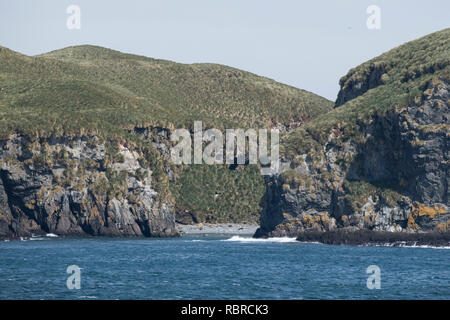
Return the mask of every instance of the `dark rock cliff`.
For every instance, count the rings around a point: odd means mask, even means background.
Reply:
[[[422,97],[413,101],[407,106],[383,113],[377,113],[357,124],[358,130],[363,139],[341,138],[344,134],[338,127],[328,131],[328,140],[318,154],[311,151],[293,158],[285,157],[282,161],[282,174],[268,179],[263,211],[261,215],[261,226],[255,236],[294,236],[305,231],[326,231],[344,228],[351,230],[408,231],[450,231],[449,167],[450,163],[449,133],[450,117],[449,107],[450,87],[447,81],[434,79],[429,81],[423,91]]]
[[[157,168],[148,163],[149,155],[135,146],[124,143],[113,144],[112,148],[94,136],[89,136],[29,139],[18,135],[12,135],[8,138],[0,141],[0,237],[5,238],[15,238],[50,233],[61,235],[140,236],[174,236],[178,235],[175,225],[173,205],[167,197],[160,195],[164,190],[157,185],[165,182],[156,178],[154,172]]]
[[[350,71],[347,75],[341,78],[339,83],[341,88],[338,95],[335,105],[337,107],[361,95],[369,90],[378,86],[384,83],[385,77],[388,77],[386,73],[386,63],[376,62],[370,64],[363,72],[354,70]]]

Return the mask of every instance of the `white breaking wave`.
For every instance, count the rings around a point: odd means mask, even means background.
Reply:
[[[58,237],[58,235],[52,233],[48,233],[47,232],[46,237]]]
[[[262,242],[283,243],[291,243],[296,242],[296,238],[285,237],[281,237],[267,238],[266,239],[262,238],[240,237],[242,236],[234,236],[232,237],[221,241],[238,242],[243,242],[247,243]]]
[[[25,240],[20,239],[23,241],[29,240],[32,241],[38,241],[45,240],[45,238],[41,237],[31,237]]]
[[[398,247],[409,248],[423,248],[440,249],[450,249],[450,246],[442,246],[442,247],[427,245],[401,245]]]
[[[44,236],[38,235],[33,235],[30,237],[20,237],[20,240],[23,241],[35,241],[50,240],[47,238],[53,238],[60,237],[57,235],[52,233],[48,233]]]
[[[367,247],[388,247],[407,248],[421,248],[440,249],[450,249],[450,246],[441,246],[421,245],[408,245],[405,243],[394,243],[376,244],[374,245],[369,243],[367,244],[360,245],[358,246]]]

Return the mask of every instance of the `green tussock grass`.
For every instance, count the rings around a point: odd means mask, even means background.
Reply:
[[[278,123],[288,124],[295,120],[308,120],[332,108],[330,101],[306,91],[298,89],[234,68],[212,64],[182,64],[127,54],[95,46],[80,46],[63,49],[34,57],[25,56],[5,48],[0,48],[0,110],[2,117],[0,124],[0,134],[4,136],[14,131],[26,134],[48,134],[63,127],[66,133],[99,128],[100,133],[108,136],[110,126],[122,128],[154,125],[179,128],[191,128],[195,120],[202,120],[205,126],[220,128],[266,128]]]
[[[432,81],[450,81],[450,67],[448,63],[450,56],[450,29],[444,30],[405,44],[394,49],[353,69],[341,79],[341,85],[345,86],[349,82],[362,76],[369,68],[371,64],[382,63],[388,66],[386,74],[388,75],[386,82],[382,85],[376,87],[332,110],[317,117],[308,123],[291,132],[283,137],[280,150],[286,157],[293,158],[299,154],[309,153],[312,157],[322,152],[322,147],[327,141],[332,128],[341,131],[341,136],[335,139],[335,143],[343,142],[351,139],[357,143],[361,143],[364,139],[361,129],[368,124],[372,116],[376,114],[381,116],[387,112],[406,106],[414,101],[420,101],[427,86]],[[426,69],[425,64],[440,64],[439,68]],[[411,70],[423,70],[415,73]]]
[[[343,90],[352,84],[357,83],[366,78],[370,73],[371,69],[376,68],[384,71],[381,77],[381,85],[392,86],[418,78],[425,74],[434,73],[444,69],[450,65],[450,29],[443,30],[403,44],[350,70],[347,74],[340,79],[340,85]]]
[[[242,168],[242,170],[231,170],[226,166],[193,165],[184,167],[181,173],[181,178],[175,183],[171,185],[172,192],[177,200],[177,206],[183,210],[190,210],[195,212],[198,222],[257,222],[259,219],[259,214],[261,209],[260,204],[261,199],[265,191],[264,179],[256,165],[250,165]]]
[[[346,193],[345,196],[345,200],[349,205],[353,213],[360,211],[363,206],[367,203],[369,197],[372,197],[372,201],[376,201],[380,200],[389,206],[393,207],[402,199],[402,195],[397,192],[396,191],[386,187],[380,187],[364,181],[351,181],[345,180],[343,186]]]
[[[307,121],[332,109],[333,103],[319,96],[248,72],[217,64],[183,64],[124,53],[90,45],[71,47],[32,57],[26,56],[0,46],[0,137],[6,138],[12,133],[17,133],[30,137],[30,141],[47,136],[60,136],[95,135],[108,146],[109,154],[106,162],[115,161],[117,141],[125,141],[146,156],[139,160],[153,172],[154,184],[161,198],[174,199],[177,207],[194,211],[201,222],[256,221],[259,214],[260,202],[264,189],[264,182],[256,167],[250,166],[239,172],[230,170],[225,166],[205,166],[173,167],[177,177],[176,181],[169,183],[164,167],[164,162],[154,149],[129,132],[134,127],[192,128],[195,120],[203,121],[203,128],[269,128],[279,123],[287,125],[294,121]],[[107,180],[99,182],[94,188],[115,196],[125,196],[124,177],[110,173]],[[39,163],[52,162],[51,155],[40,159],[33,159]]]

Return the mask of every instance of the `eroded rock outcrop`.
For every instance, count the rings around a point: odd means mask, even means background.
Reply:
[[[450,84],[442,79],[433,79],[428,82],[420,99],[416,99],[406,106],[382,113],[376,113],[357,124],[357,134],[350,135],[338,126],[333,127],[328,133],[328,141],[318,150],[311,150],[307,153],[284,157],[281,175],[268,179],[264,210],[261,215],[261,226],[255,236],[294,236],[305,231],[328,231],[343,228],[350,230],[407,231],[450,231],[449,167],[450,163],[449,134],[450,119],[449,100]]]
[[[340,90],[335,105],[337,107],[363,94],[369,90],[383,84],[388,76],[386,72],[387,67],[385,62],[375,62],[369,64],[363,68],[355,69],[351,70],[348,74],[340,79]]]
[[[173,205],[165,193],[167,175],[154,173],[161,167],[154,160],[157,156],[149,149],[142,148],[135,144],[125,142],[119,143],[104,142],[94,135],[90,136],[37,138],[32,140],[19,135],[11,135],[9,139],[0,140],[0,237],[14,238],[49,233],[61,235],[142,236],[174,236],[178,235],[175,225]]]

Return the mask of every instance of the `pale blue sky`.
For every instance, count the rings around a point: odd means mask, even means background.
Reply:
[[[42,53],[72,45],[92,44],[132,53],[184,63],[203,62],[220,63],[252,72],[297,87],[311,91],[335,101],[338,90],[338,81],[349,69],[398,45],[429,33],[449,27],[450,0],[409,1],[405,0],[331,0],[289,1],[235,0],[145,1],[129,0],[125,1],[59,0],[50,1],[0,0],[0,45],[30,55]],[[81,10],[81,30],[68,30],[66,26],[67,15],[66,8],[71,4],[77,4]],[[381,30],[368,30],[366,26],[367,15],[366,8],[373,3],[381,8]]]

